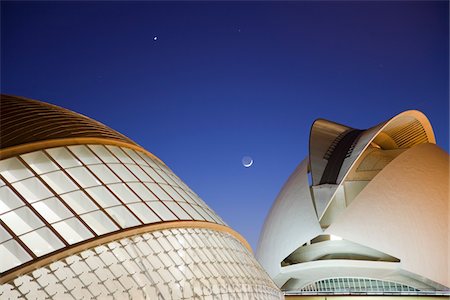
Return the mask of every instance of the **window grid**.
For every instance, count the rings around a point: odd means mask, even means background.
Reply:
[[[164,206],[173,214],[179,219],[177,215],[162,201],[155,195],[155,193],[148,188],[147,185],[146,185],[135,175],[138,179],[140,183],[144,185],[147,190],[151,193],[158,199],[159,199]],[[123,152],[131,161],[135,163],[136,167],[137,165],[139,169],[146,174],[151,178],[151,176],[145,172],[145,170],[139,165],[136,162],[127,152],[128,151],[123,151]],[[134,174],[128,167],[125,163],[124,165],[128,170]],[[109,151],[111,151],[112,155],[116,155],[110,150],[112,149],[108,148]],[[172,202],[173,200],[176,204],[176,202],[172,197]],[[187,214],[192,218],[190,219],[194,219],[189,214]],[[185,210],[182,208],[181,208],[181,209]]]
[[[83,161],[81,161],[82,165],[89,171],[101,184],[103,186],[111,193],[116,197],[116,198],[128,211],[130,213],[139,221],[141,225],[145,223],[131,210],[127,207],[125,203],[104,183],[92,170],[87,167]],[[95,158],[101,162],[104,162],[93,153],[89,148],[85,146],[86,151],[90,152]],[[71,149],[67,148],[69,152],[76,157],[78,157],[74,154]],[[124,228],[118,224],[115,225],[119,225],[119,228]]]
[[[41,221],[43,225],[17,235],[1,220],[1,224],[11,237],[4,241],[0,242],[2,244],[13,239],[29,255],[34,259],[38,256],[21,240],[20,236],[46,228],[50,231],[50,240],[54,237],[66,247],[78,243],[86,241],[107,233],[117,231],[121,228],[137,227],[165,220],[156,211],[152,206],[151,201],[146,201],[125,181],[108,165],[113,164],[121,165],[137,179],[133,182],[138,183],[147,191],[156,198],[155,203],[159,203],[178,220],[196,220],[213,222],[224,224],[195,193],[190,190],[177,176],[171,173],[170,169],[142,152],[114,146],[98,145],[79,145],[77,151],[84,154],[83,159],[90,159],[88,166],[67,146],[45,149],[25,154],[29,158],[34,156],[40,158],[39,167],[33,167],[21,156],[15,157],[17,164],[23,164],[23,173],[31,174],[35,177],[26,176],[19,180],[14,180],[14,184],[34,177],[49,193],[31,204],[4,176],[0,175],[0,185],[8,187],[24,204],[4,212],[5,214],[23,207],[30,209],[31,213]],[[132,202],[124,201],[110,186],[117,183],[106,183],[89,166],[105,166],[104,167],[117,177],[118,184],[122,184],[137,198]],[[63,199],[64,195],[73,193],[77,191],[82,193],[83,197],[90,200],[96,209],[78,214],[70,203]],[[53,189],[43,176],[60,171],[76,189],[75,191],[66,191],[59,193]],[[106,232],[101,229],[99,234],[84,220],[84,216],[100,211],[116,228]],[[89,194],[86,189],[96,187],[104,187],[118,201],[117,205],[104,207]],[[77,173],[67,171],[80,168],[98,182],[96,186],[83,187],[80,178],[75,178]],[[83,227],[72,227],[66,230],[85,229],[88,233],[84,233],[71,242],[63,237],[68,237],[63,228],[76,224]],[[139,224],[134,223],[125,217],[124,226],[120,225],[118,221],[107,211],[112,211],[121,219],[117,213],[126,210]],[[49,205],[55,214],[53,218],[40,214],[33,205]],[[130,207],[131,204],[140,204],[149,209],[146,213],[152,212],[155,217],[140,216],[135,212],[137,207]],[[153,184],[167,194],[166,200],[160,199],[151,188]],[[149,180],[143,181],[133,172],[136,168],[148,176]],[[98,154],[98,148],[105,150],[99,153],[108,153],[110,157],[106,163]],[[161,178],[158,183],[147,170],[152,170]],[[54,198],[62,205],[57,205],[49,199]],[[60,156],[66,166],[62,166],[58,160]],[[118,150],[122,154],[120,158],[115,155]],[[98,146],[94,152],[90,146]],[[77,220],[80,224],[76,223],[73,219]],[[133,170],[128,165],[133,166]],[[115,206],[118,210],[114,210]]]
[[[5,179],[2,175],[0,175],[0,179],[2,179],[11,190],[25,203],[25,207],[26,207],[32,211],[32,212],[41,222],[45,224],[44,226],[48,227],[52,233],[66,246],[70,245],[65,241],[65,240],[47,221],[44,217],[40,215],[37,211],[19,192],[8,182]],[[24,165],[24,166],[29,168],[25,161],[19,157],[17,157]],[[35,231],[42,227],[42,226],[33,230],[31,231]],[[34,173],[34,170],[30,171]],[[15,234],[14,232],[14,236],[18,236]],[[25,233],[20,234],[23,235],[27,233]],[[22,245],[21,243],[18,244]],[[17,238],[20,239],[20,237]]]
[[[86,191],[65,169],[61,167],[57,161],[55,160],[44,150],[44,151],[48,156],[61,170],[65,175],[69,177],[69,178],[78,188],[78,190],[82,191],[99,209],[101,211],[105,213],[108,218],[119,228],[121,228],[121,227],[113,218],[109,216],[101,205],[88,193]],[[64,147],[62,148],[66,150],[67,151],[76,159],[78,163],[82,164],[82,162],[78,160],[68,148]],[[89,229],[94,233],[94,236],[98,236],[90,226],[88,226],[86,222],[80,218],[80,219],[84,225],[85,223]]]

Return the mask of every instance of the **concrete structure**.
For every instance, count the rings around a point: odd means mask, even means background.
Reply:
[[[449,269],[449,155],[435,144],[434,134],[428,119],[419,111],[407,111],[367,130],[358,130],[326,120],[316,120],[311,128],[309,146],[309,157],[304,159],[289,178],[277,197],[265,222],[257,250],[257,258],[278,286],[288,294],[380,293],[385,294],[447,291],[450,286]]]
[[[254,258],[247,242],[227,225],[159,159],[126,137],[100,123],[81,115],[56,106],[25,98],[1,95],[0,195],[0,299],[62,299],[99,299],[186,299],[205,298],[280,299],[282,294]]]

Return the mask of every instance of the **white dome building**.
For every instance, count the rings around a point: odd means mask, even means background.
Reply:
[[[250,247],[243,237],[229,227],[159,159],[129,139],[104,125],[86,117],[50,104],[14,96],[1,95],[0,150],[0,299],[174,299],[281,299],[282,294],[254,258]]]
[[[310,129],[309,156],[303,160],[286,182],[275,201],[265,222],[257,250],[257,259],[276,283],[287,294],[396,294],[445,293],[450,288],[449,267],[449,155],[436,145],[433,130],[427,118],[419,111],[407,111],[367,130],[358,130],[326,120],[316,120]]]

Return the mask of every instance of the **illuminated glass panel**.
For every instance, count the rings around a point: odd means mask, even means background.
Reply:
[[[32,205],[39,213],[39,214],[45,218],[47,222],[52,223],[68,218],[74,215],[63,205],[59,199],[54,197],[49,199],[37,202]]]
[[[75,167],[77,168],[73,168],[66,170],[69,174],[80,186],[84,188],[96,186],[101,185],[100,181],[99,181],[84,167]]]
[[[61,196],[62,198],[76,213],[81,214],[95,210],[99,209],[84,192],[80,191],[76,191],[62,195]]]
[[[17,236],[24,233],[35,229],[44,225],[44,223],[37,217],[35,215],[28,207],[22,207],[4,214],[0,216],[0,218]]]
[[[55,164],[41,151],[37,151],[35,152],[34,152],[22,155],[21,156],[27,163],[37,174],[41,174],[46,173],[57,170],[59,169],[56,164]]]
[[[69,149],[75,154],[77,158],[85,164],[87,165],[92,164],[97,164],[102,162],[85,146],[83,145],[77,145],[75,146],[68,146]]]
[[[68,177],[68,176],[61,171],[58,171],[46,174],[45,174],[41,176],[51,188],[59,194],[61,194],[72,191],[77,190],[78,188]]]
[[[101,180],[103,184],[107,184],[120,182],[120,180],[109,168],[104,165],[92,165],[87,167]]]
[[[60,222],[53,224],[53,226],[58,232],[69,244],[73,244],[93,237],[93,235],[77,218],[71,218]]]
[[[1,259],[0,266],[0,272],[3,272],[7,270],[20,265],[32,259],[29,254],[14,240],[10,240],[6,242],[1,244],[0,245],[0,255]],[[0,292],[0,298],[2,296]]]
[[[0,214],[4,214],[3,213],[14,209],[24,205],[24,204],[20,199],[9,187],[5,186],[4,186],[0,188]]]
[[[108,163],[119,163],[119,162],[111,153],[111,152],[106,149],[105,146],[101,145],[88,145],[88,146],[103,162]]]
[[[66,148],[62,147],[57,147],[59,148],[53,148],[44,150],[60,165],[64,168],[68,168],[76,166],[81,166],[81,162],[76,159],[75,158]]]
[[[62,248],[65,245],[47,228],[45,227],[28,233],[19,237],[33,252],[37,256],[41,256],[58,249]]]
[[[34,176],[33,175],[33,173],[24,166],[17,158],[13,157],[14,158],[11,158],[0,161],[0,174],[5,177],[5,179],[11,183],[20,180]]]
[[[88,213],[81,216],[82,219],[93,229],[95,233],[99,235],[111,232],[119,229],[103,212],[99,211],[93,211],[95,212]]]

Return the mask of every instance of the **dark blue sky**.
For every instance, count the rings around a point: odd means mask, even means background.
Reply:
[[[231,226],[245,236],[254,248],[265,217],[280,188],[299,162],[307,155],[309,127],[315,119],[321,117],[359,128],[368,128],[406,109],[419,109],[428,116],[435,130],[438,144],[448,151],[449,119],[449,9],[448,1],[356,2],[343,1],[325,2],[142,2],[1,2],[1,92],[43,100],[74,110],[104,123],[130,137],[163,160]],[[251,155],[256,162],[247,170],[240,164],[243,155]]]

